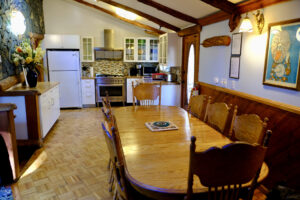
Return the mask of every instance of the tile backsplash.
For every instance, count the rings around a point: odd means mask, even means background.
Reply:
[[[127,76],[130,68],[136,65],[137,64],[142,64],[142,66],[154,65],[155,66],[159,63],[126,63],[122,61],[117,61],[103,60],[99,60],[101,61],[91,62],[93,63],[87,62],[82,62],[82,67],[87,67],[88,69],[86,72],[82,71],[83,76],[91,76],[90,73],[90,68],[93,67],[93,71],[94,75],[97,74],[103,74],[118,75],[122,75]]]

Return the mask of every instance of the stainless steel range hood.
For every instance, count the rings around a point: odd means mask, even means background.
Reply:
[[[109,50],[113,50],[114,46],[114,33],[113,29],[104,29],[104,49]]]
[[[123,50],[119,49],[120,50],[114,49],[114,33],[113,29],[104,29],[104,47],[96,47],[95,50],[95,59],[98,60],[122,60],[123,58]]]

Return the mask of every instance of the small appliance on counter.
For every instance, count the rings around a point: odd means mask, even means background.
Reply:
[[[151,78],[152,74],[157,73],[158,73],[158,66],[143,66],[143,75],[146,76],[150,76]]]
[[[152,79],[155,80],[165,80],[165,78],[166,74],[164,73],[153,73],[152,75]]]
[[[137,75],[137,71],[136,66],[132,67],[131,67],[129,71],[129,75],[132,76],[136,76]]]
[[[143,76],[143,68],[141,64],[137,64],[136,66],[137,72],[137,76]]]
[[[177,80],[177,75],[172,73],[167,73],[165,76],[165,81],[172,82],[176,82]]]

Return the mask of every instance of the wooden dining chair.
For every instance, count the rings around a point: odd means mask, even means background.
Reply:
[[[114,180],[114,195],[113,199],[122,199],[126,200],[129,199],[128,197],[126,181],[124,167],[124,163],[122,149],[121,144],[119,139],[119,135],[117,131],[117,127],[115,126],[114,126],[110,128],[107,122],[103,122],[102,125],[103,132],[105,136],[107,146],[110,153],[110,157],[111,159],[113,172]],[[114,115],[113,117],[114,125],[116,125]],[[111,187],[110,190],[111,192]]]
[[[209,98],[204,119],[204,123],[205,122],[209,125],[222,133],[224,133],[224,130],[226,126],[230,112],[232,106],[230,103],[229,107],[226,103],[211,103],[211,98]]]
[[[126,177],[125,172],[125,164],[124,155],[120,138],[117,125],[116,119],[114,115],[112,117],[112,122],[113,126],[110,128],[107,122],[102,123],[102,128],[111,153],[111,157],[113,166],[114,184],[115,182],[114,188],[115,188],[113,200],[135,200],[139,199],[148,200],[148,198],[144,196],[143,196],[134,189],[130,184]]]
[[[158,105],[161,105],[161,87],[162,89],[161,81],[159,84],[153,83],[141,83],[138,85],[134,86],[134,83],[132,83],[133,99],[133,106],[135,106],[136,99],[138,102],[139,100],[140,105],[145,106],[154,105],[156,99],[157,99],[158,97],[159,101]]]
[[[259,145],[254,145],[239,142],[226,145],[221,148],[213,147],[203,152],[195,152],[196,144],[195,146],[196,139],[195,136],[191,137],[189,170],[188,179],[188,185],[187,194],[184,200],[188,200],[192,199],[193,193],[193,177],[194,175],[198,176],[202,185],[208,187],[208,199],[219,199],[230,200],[239,199],[239,194],[242,185],[258,178],[257,174],[262,166],[266,152],[266,147]]]
[[[204,120],[204,117],[207,104],[207,96],[205,95],[197,95],[195,96],[191,96],[190,99],[188,106],[188,110],[191,114],[195,116],[201,120]]]
[[[266,116],[262,122],[261,118],[258,115],[254,114],[244,114],[237,116],[237,105],[234,110],[234,116],[233,114],[232,122],[230,128],[229,135],[232,139],[236,140],[243,141],[253,144],[254,143],[261,144],[262,146],[264,136],[265,136],[268,118]]]

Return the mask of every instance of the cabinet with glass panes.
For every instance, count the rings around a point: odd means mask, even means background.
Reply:
[[[81,61],[84,62],[94,62],[94,38],[91,36],[82,36],[81,39]]]
[[[146,38],[125,38],[124,41],[124,61],[127,62],[158,62],[158,48],[159,50],[158,43],[158,39],[154,38],[150,38],[144,37]]]
[[[135,38],[125,38],[124,47],[124,61],[131,62],[135,61]]]

